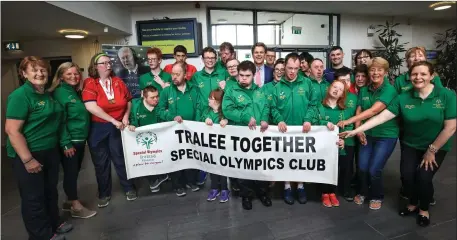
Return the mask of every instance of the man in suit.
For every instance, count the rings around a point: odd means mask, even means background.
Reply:
[[[267,48],[265,44],[261,42],[258,42],[252,47],[251,52],[253,56],[255,65],[256,65],[256,72],[254,78],[254,83],[260,87],[272,81],[273,79],[273,70],[272,68],[265,65],[265,57],[267,50]]]
[[[142,65],[136,54],[132,48],[128,47],[121,47],[118,51],[118,62],[122,63],[122,68],[115,74],[122,79],[128,88],[133,98],[141,98],[141,90],[139,86],[139,77],[145,73],[150,71],[149,67]]]

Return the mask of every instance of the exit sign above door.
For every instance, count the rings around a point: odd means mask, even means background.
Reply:
[[[303,27],[293,26],[292,27],[292,34],[301,34],[302,28]]]

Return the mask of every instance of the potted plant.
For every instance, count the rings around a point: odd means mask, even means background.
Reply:
[[[389,63],[390,70],[389,73],[389,78],[392,83],[396,77],[400,75],[400,68],[403,64],[404,58],[400,57],[400,53],[404,52],[406,51],[405,46],[408,42],[403,43],[399,43],[399,37],[403,36],[394,29],[401,24],[386,21],[385,25],[378,25],[377,28],[376,33],[378,33],[378,37],[383,47],[376,47],[377,51],[379,49],[378,56],[386,59]]]
[[[435,65],[436,71],[440,77],[442,82],[445,87],[456,90],[457,70],[457,48],[456,44],[457,38],[457,31],[455,28],[446,30],[444,34],[442,33],[437,33],[438,37],[436,41],[437,48],[441,50],[437,56],[437,60]]]

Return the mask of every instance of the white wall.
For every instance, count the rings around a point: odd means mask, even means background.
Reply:
[[[23,49],[24,50],[15,52],[2,52],[2,61],[7,60],[19,59],[24,57],[33,55],[43,57],[54,57],[71,56],[73,61],[85,70],[82,77],[87,77],[87,70],[91,57],[95,54],[101,51],[101,44],[124,44],[124,39],[116,37],[102,37],[98,39],[99,43],[94,43],[94,38],[78,40],[70,39],[41,40],[25,41],[20,42]]]
[[[328,16],[324,15],[312,15],[296,14],[289,18],[283,23],[284,37],[281,41],[281,45],[328,45],[329,25]],[[302,27],[301,34],[292,34],[292,26]],[[324,28],[321,28],[321,24],[325,24]]]
[[[386,20],[392,20],[391,18],[385,17],[371,17],[363,16],[341,15],[340,45],[343,49],[345,53],[343,64],[349,67],[352,65],[351,53],[352,49],[374,49],[375,46],[381,46],[378,38],[376,34],[372,37],[367,37],[367,29],[371,24],[376,26],[380,24],[384,25]],[[422,46],[429,50],[436,49],[435,38],[434,40],[435,33],[444,32],[447,28],[455,27],[449,22],[447,23],[442,21],[438,22],[419,20],[412,20],[408,22],[408,20],[403,18],[397,18],[393,21],[401,24],[396,28],[398,33],[402,35],[399,39],[399,43],[410,42],[406,45],[406,49],[416,46]],[[400,71],[406,71],[405,66]],[[399,57],[404,57],[404,52],[403,55]]]
[[[161,5],[134,7],[131,8],[131,20],[132,34],[129,40],[129,45],[137,45],[136,21],[140,21],[158,19],[163,19],[163,17],[169,17],[170,19],[183,18],[196,18],[199,23],[201,23],[202,29],[202,43],[203,47],[206,47],[208,42],[207,27],[206,6],[204,2],[200,3],[201,7],[200,9],[196,9],[193,2],[185,3],[184,2],[178,5],[174,4],[169,4],[167,5],[164,1],[164,5]],[[201,58],[199,57],[197,58],[189,58],[187,62],[196,66],[197,70],[201,70],[203,68],[203,64]],[[163,60],[162,65],[163,68],[166,64],[174,63],[174,59]]]

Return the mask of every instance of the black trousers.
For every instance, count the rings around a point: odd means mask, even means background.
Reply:
[[[227,177],[214,174],[211,173],[210,175],[211,181],[211,189],[217,189],[224,190],[228,190],[228,188]]]
[[[176,171],[171,174],[172,181],[172,185],[173,189],[186,188],[186,184],[189,184],[196,185],[197,178],[199,170],[193,169],[186,169],[184,170]]]
[[[243,197],[247,197],[252,198],[256,196],[258,197],[267,195],[269,191],[269,182],[267,181],[247,180],[245,179],[238,179],[238,181],[240,189],[240,196]]]
[[[410,199],[410,204],[417,206],[419,204],[419,208],[424,211],[428,211],[431,200],[434,194],[433,182],[432,181],[435,174],[441,166],[447,152],[440,150],[435,155],[435,160],[439,167],[433,166],[433,172],[430,168],[426,171],[424,166],[420,167],[424,155],[426,151],[413,148],[404,144],[402,154],[401,153],[403,174],[404,190],[405,195]]]
[[[73,142],[73,146],[76,150],[75,155],[69,158],[62,154],[61,161],[63,167],[64,175],[63,185],[64,191],[67,196],[68,201],[78,200],[77,189],[77,181],[82,162],[84,157],[85,147],[85,142]]]
[[[29,236],[29,240],[48,240],[52,237],[60,223],[58,205],[58,195],[57,186],[59,174],[59,167],[61,155],[59,148],[55,147],[56,148],[40,151],[32,152],[32,155],[39,163],[43,165],[42,170],[38,173],[28,173],[21,159],[17,156],[12,159],[13,171],[17,180],[21,199],[21,209],[23,221]]]
[[[345,146],[346,155],[339,155],[338,164],[339,168],[338,181],[338,188],[342,194],[349,192],[350,188],[350,183],[352,178],[353,170],[354,148],[353,146]],[[321,184],[321,190],[323,194],[336,193],[337,188],[333,185],[329,184]]]

